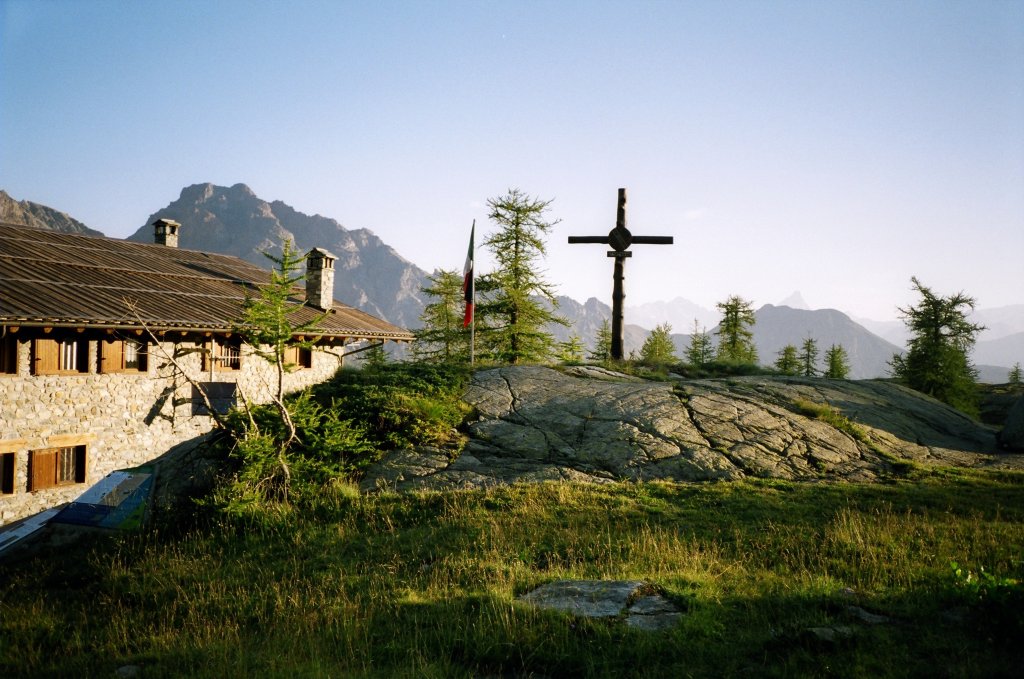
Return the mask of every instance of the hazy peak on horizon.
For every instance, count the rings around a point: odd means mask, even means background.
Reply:
[[[811,309],[804,299],[800,291],[795,291],[784,299],[776,304],[775,306],[786,306],[794,309],[809,310]]]

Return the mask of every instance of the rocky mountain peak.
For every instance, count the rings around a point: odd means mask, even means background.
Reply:
[[[65,213],[46,206],[29,201],[17,201],[4,191],[0,190],[0,221],[21,225],[66,233],[97,236],[103,236],[101,232],[87,227],[84,223],[72,218]]]
[[[809,307],[799,291],[795,291],[776,305],[778,306],[786,306],[794,309],[809,310]]]
[[[349,230],[335,220],[318,215],[310,216],[279,200],[269,202],[259,197],[245,184],[239,183],[229,187],[203,183],[185,187],[177,200],[151,215],[128,240],[152,242],[151,224],[159,218],[169,218],[181,223],[180,247],[234,255],[263,267],[269,263],[263,253],[278,253],[284,240],[290,239],[300,251],[321,247],[339,256],[334,295],[339,300],[404,327],[417,327],[424,304],[420,290],[426,281],[426,273],[402,257],[370,231],[363,229]]]

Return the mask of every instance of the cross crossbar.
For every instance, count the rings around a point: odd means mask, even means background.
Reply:
[[[674,243],[673,236],[633,236],[626,227],[626,189],[621,187],[618,191],[618,200],[616,226],[605,236],[568,236],[568,244],[608,244],[614,249],[606,254],[615,259],[613,282],[611,357],[616,360],[623,360],[623,342],[624,268],[624,259],[633,255],[628,249],[631,244],[646,244],[669,245]]]

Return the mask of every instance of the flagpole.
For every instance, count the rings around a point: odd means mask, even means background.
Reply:
[[[475,280],[475,218],[472,225],[470,241],[463,273],[463,287],[465,310],[463,329],[468,325],[470,329],[470,361],[471,367],[475,362],[475,301],[476,297]]]
[[[470,330],[470,363],[472,367],[475,362],[475,319],[476,315],[475,311],[476,303],[476,287],[474,279],[472,291],[472,302],[474,311],[471,319]],[[474,218],[471,233],[471,248],[473,249],[472,256],[474,264],[473,265],[474,270],[473,275],[475,280],[475,220]]]

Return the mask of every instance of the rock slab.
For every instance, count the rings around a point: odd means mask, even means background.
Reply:
[[[675,626],[682,614],[676,606],[659,594],[644,594],[652,587],[643,581],[563,580],[559,580],[539,587],[521,596],[518,600],[546,610],[562,611],[579,617],[600,618],[613,618],[624,617],[627,626],[644,631],[661,631]]]
[[[997,455],[995,430],[933,399],[883,380],[855,381],[781,377],[742,377],[725,379],[648,381],[591,366],[556,370],[532,365],[478,371],[463,397],[479,415],[468,427],[468,442],[460,454],[428,448],[395,452],[367,471],[363,489],[386,488],[399,490],[480,488],[507,483],[554,480],[595,482],[667,480],[672,481],[735,480],[752,477],[809,481],[830,480],[870,482],[891,474],[894,459],[929,465],[1024,467],[1021,455]],[[808,404],[838,414],[852,426],[838,427],[816,416]]]

